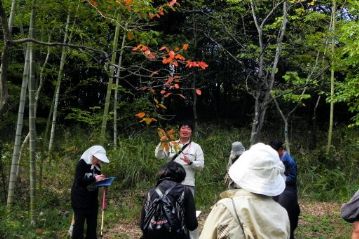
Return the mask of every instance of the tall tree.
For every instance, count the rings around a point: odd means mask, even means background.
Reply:
[[[52,115],[52,121],[50,135],[48,147],[49,154],[52,150],[55,136],[55,130],[56,126],[57,114],[59,100],[61,83],[63,76],[64,67],[66,60],[67,49],[66,47],[62,47],[62,49],[59,68],[57,78],[54,97],[54,105]],[[69,42],[68,35],[68,31],[70,20],[70,11],[68,11],[65,28],[64,38],[63,39],[63,43],[65,44]]]
[[[111,64],[110,69],[108,73],[109,79],[107,87],[105,103],[104,110],[101,127],[100,139],[102,144],[105,142],[106,132],[106,128],[109,115],[109,110],[111,97],[111,93],[113,88],[113,81],[115,70],[113,66],[116,62],[117,57],[118,43],[119,34],[121,26],[119,22],[120,18],[120,16],[118,13],[116,24],[115,33],[112,46],[112,51]]]
[[[334,91],[335,75],[334,77],[335,69],[335,46],[336,42],[335,31],[337,9],[336,4],[336,0],[332,0],[332,9],[330,25],[331,39],[331,58],[330,79],[330,106],[329,123],[328,134],[326,150],[326,154],[328,155],[331,147],[332,145],[333,129],[334,113],[334,103],[333,99],[334,95]]]
[[[29,43],[29,80],[28,84],[29,98],[29,148],[30,174],[29,172],[30,180],[30,216],[31,224],[35,224],[36,191],[36,139],[35,116],[35,74],[34,70],[33,47],[33,43]],[[30,21],[29,28],[29,37],[33,39],[34,32],[35,10],[36,0],[32,0],[32,5]]]

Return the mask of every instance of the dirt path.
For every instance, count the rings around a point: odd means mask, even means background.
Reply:
[[[300,202],[301,214],[298,228],[296,234],[298,238],[326,238],[330,239],[339,238],[348,238],[351,229],[350,225],[345,223],[339,216],[340,204],[336,203],[320,202]],[[122,223],[124,222],[115,225],[104,234],[104,239],[115,239],[119,238],[128,239],[137,239],[141,237],[141,232],[136,222],[130,223]],[[205,219],[207,215],[201,213],[199,220],[200,228],[202,228]]]

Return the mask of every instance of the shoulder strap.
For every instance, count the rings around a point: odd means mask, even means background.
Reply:
[[[229,201],[223,202],[223,204],[230,212],[232,216],[233,217],[237,219],[238,223],[241,228],[244,235],[245,235],[245,233],[243,225],[240,219],[235,206],[235,202],[234,202],[233,198],[229,198],[231,199],[231,204],[232,204],[230,208],[228,204],[229,203],[225,203]]]
[[[182,153],[185,148],[190,144],[191,144],[191,140],[190,142],[184,145],[183,146],[172,158],[171,161],[175,160],[178,155]]]

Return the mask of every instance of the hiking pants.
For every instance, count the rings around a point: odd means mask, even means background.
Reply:
[[[84,237],[84,227],[85,221],[87,226],[86,233],[86,239],[97,239],[97,235],[96,231],[97,227],[97,216],[98,212],[97,208],[93,209],[91,208],[89,209],[74,209],[75,221],[74,227],[73,230],[72,239],[83,239]]]
[[[287,185],[284,191],[281,195],[278,196],[273,198],[275,200],[282,206],[285,208],[288,214],[290,223],[290,239],[294,239],[294,230],[297,228],[300,211],[299,205],[298,203],[297,190],[296,186],[291,186]]]

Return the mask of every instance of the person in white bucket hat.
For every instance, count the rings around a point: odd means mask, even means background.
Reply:
[[[71,191],[71,202],[74,213],[74,224],[71,233],[70,233],[73,239],[80,239],[84,238],[84,228],[85,220],[87,225],[86,236],[87,239],[96,239],[97,235],[96,231],[97,225],[98,203],[98,188],[94,186],[94,183],[105,179],[105,175],[101,174],[101,163],[109,163],[109,160],[106,154],[106,150],[100,145],[94,145],[86,150],[82,155],[76,166],[75,176]]]
[[[261,143],[257,143],[248,150],[243,153],[229,169],[229,176],[234,181],[236,189],[232,190],[232,193],[226,195],[229,197],[219,200],[213,207],[205,222],[200,239],[217,239],[221,238],[236,239],[254,238],[261,239],[288,239],[290,235],[290,226],[287,211],[271,198],[282,193],[285,187],[284,170],[284,165],[280,160],[277,152],[268,145]]]

